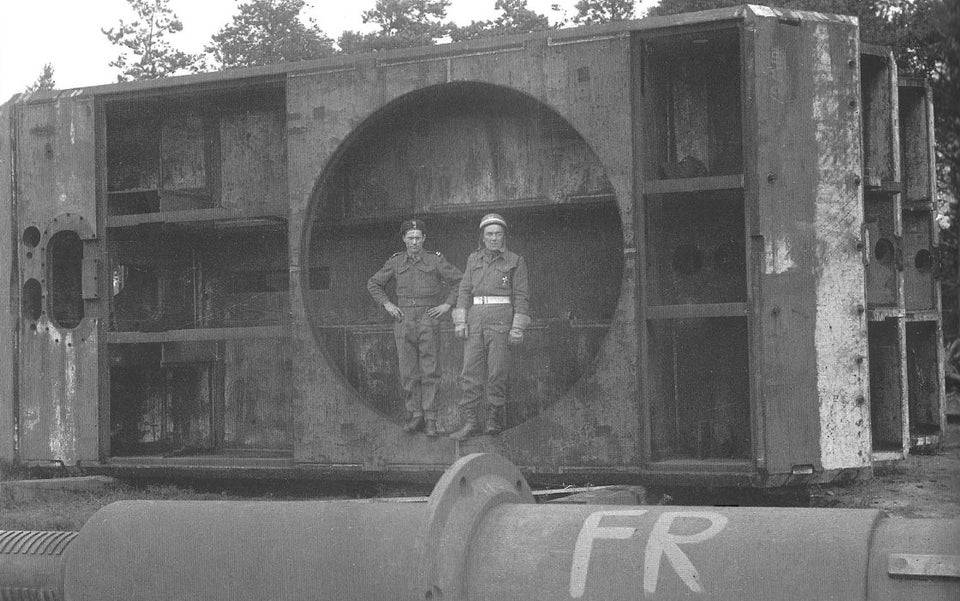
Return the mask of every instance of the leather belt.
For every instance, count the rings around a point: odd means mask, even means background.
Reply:
[[[496,304],[510,304],[512,299],[508,296],[473,296],[473,305]]]

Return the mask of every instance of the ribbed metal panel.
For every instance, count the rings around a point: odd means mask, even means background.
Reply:
[[[0,587],[0,601],[61,601],[60,595],[53,591],[48,590],[24,588],[4,588]]]
[[[62,554],[72,540],[77,536],[79,532],[59,531],[0,531],[0,554],[56,555]],[[5,601],[4,597],[0,597],[0,601]]]

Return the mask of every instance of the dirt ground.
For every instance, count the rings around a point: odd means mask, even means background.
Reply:
[[[809,506],[852,508],[875,508],[883,510],[891,516],[917,518],[960,518],[960,422],[948,423],[944,444],[939,453],[927,455],[912,455],[895,466],[876,469],[873,480],[834,487],[819,487],[810,490]]]

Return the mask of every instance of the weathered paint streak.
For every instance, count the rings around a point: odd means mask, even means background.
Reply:
[[[85,241],[95,237],[94,227],[97,222],[96,202],[93,110],[91,98],[62,94],[53,102],[21,105],[18,117],[18,142],[16,158],[18,184],[17,211],[18,230],[32,225],[44,232],[38,250],[30,253],[20,248],[19,286],[29,278],[43,282],[43,293],[50,299],[49,279],[45,279],[46,242],[61,230],[73,230]],[[96,307],[88,303],[89,312],[77,327],[69,330],[59,328],[44,315],[34,323],[25,315],[20,319],[19,376],[19,459],[26,461],[58,461],[68,464],[97,457],[98,367],[96,340]]]
[[[870,464],[868,404],[857,401],[863,394],[867,376],[865,327],[855,308],[864,303],[864,282],[863,269],[855,244],[862,222],[862,198],[860,188],[853,185],[852,178],[860,173],[861,156],[856,114],[845,112],[841,107],[851,92],[857,90],[855,75],[849,70],[849,81],[840,81],[838,63],[848,59],[842,55],[844,48],[854,52],[857,46],[848,36],[856,36],[856,30],[851,28],[838,29],[822,24],[814,28],[812,68],[815,90],[812,114],[816,126],[819,178],[816,193],[816,312],[815,341],[817,356],[817,389],[820,405],[820,433],[821,459],[824,470]]]
[[[15,236],[11,234],[15,227],[16,219],[11,210],[13,206],[10,181],[13,170],[13,157],[11,143],[11,117],[13,105],[9,103],[0,106],[0,461],[12,461],[15,455],[14,422],[14,358],[15,341],[14,310],[11,306],[11,299],[15,298],[12,275],[14,260],[16,256]]]
[[[766,240],[766,273],[769,275],[781,274],[798,267],[791,255],[791,241],[787,238],[781,238],[779,239],[770,239]]]
[[[46,434],[50,455],[48,459],[62,462],[68,465],[76,463],[77,437],[77,429],[74,416],[78,389],[77,354],[73,344],[73,335],[69,332],[61,332],[52,325],[50,330],[46,335],[49,355],[55,357],[62,356],[62,380],[52,379],[45,384],[49,392],[46,399],[52,406],[52,414]]]

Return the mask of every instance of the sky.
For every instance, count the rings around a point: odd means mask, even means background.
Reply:
[[[101,32],[101,28],[116,26],[121,18],[131,20],[134,14],[125,0],[0,0],[0,104],[38,78],[45,63],[53,63],[56,87],[62,89],[115,82],[117,71],[107,65],[119,52]],[[184,24],[183,31],[170,38],[174,46],[189,52],[200,52],[211,36],[232,19],[238,0],[170,0],[169,4]],[[307,0],[308,7],[303,13],[315,20],[329,37],[336,39],[343,30],[369,31],[376,28],[362,23],[361,13],[375,6],[375,0]],[[461,25],[495,16],[495,0],[452,0],[447,18]],[[528,7],[546,15],[554,22],[571,17],[576,0],[528,0]],[[637,0],[636,14],[639,18],[657,0]],[[557,5],[561,10],[552,12],[551,5]]]

